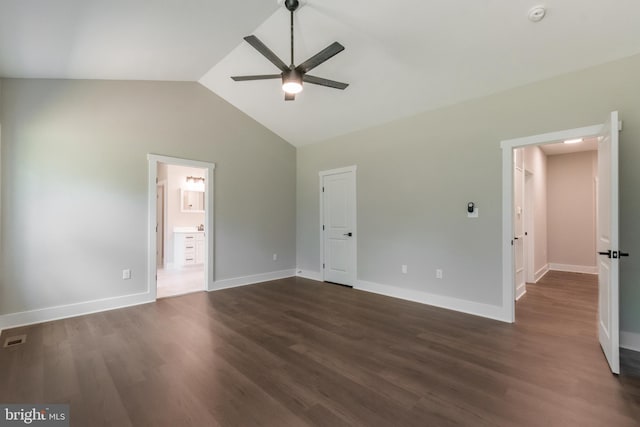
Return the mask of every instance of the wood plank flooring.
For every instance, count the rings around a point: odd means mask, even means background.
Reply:
[[[513,325],[299,278],[292,278],[211,293],[199,293],[161,300],[156,303],[4,331],[1,338],[26,333],[28,343],[11,349],[0,349],[0,403],[70,403],[72,426],[576,426],[640,426],[640,379],[633,367],[618,378],[610,373],[596,339],[596,284],[594,276],[551,272],[537,285],[529,285],[527,294],[517,303],[517,322]],[[634,357],[624,352],[627,361]]]

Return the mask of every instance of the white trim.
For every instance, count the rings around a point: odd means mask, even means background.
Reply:
[[[354,224],[353,225],[354,264],[353,283],[347,284],[353,286],[358,280],[357,268],[358,264],[357,251],[357,241],[358,237],[357,226],[357,164],[345,167],[332,169],[330,170],[318,171],[319,179],[319,188],[320,212],[319,219],[320,249],[320,277],[319,281],[324,281],[324,271],[323,264],[325,263],[324,256],[324,234],[323,230],[324,220],[324,211],[323,182],[324,177],[334,175],[351,172],[353,175],[353,195],[354,199],[353,210],[354,208],[353,217]]]
[[[214,291],[237,287],[286,278],[293,277],[297,274],[295,269],[286,269],[288,270],[283,270],[247,276],[219,280],[215,281],[213,287],[208,291]]]
[[[326,176],[339,174],[343,173],[350,172],[356,173],[357,169],[357,165],[351,165],[353,166],[349,166],[340,168],[330,169],[332,170],[319,171],[319,176],[322,177]]]
[[[598,135],[602,129],[602,124],[598,124],[589,126],[559,131],[552,132],[525,137],[503,140],[500,144],[503,149],[507,148],[511,149],[519,147],[534,145],[543,145],[543,144],[559,142],[565,140]]]
[[[155,293],[149,292],[114,297],[83,302],[9,314],[0,315],[0,331],[7,329],[90,314],[155,302]],[[295,270],[291,269],[216,281],[211,290],[218,290],[295,276]]]
[[[620,331],[620,340],[619,347],[635,351],[640,352],[640,333],[636,333],[623,331]]]
[[[572,272],[577,273],[594,274],[598,274],[598,266],[588,266],[572,265],[553,263],[549,263],[548,266],[549,270],[556,271]]]
[[[154,302],[155,298],[154,299],[149,291],[143,293],[114,297],[52,307],[2,315],[0,315],[0,329],[5,329],[34,324],[67,318],[127,307]]]
[[[546,275],[549,270],[549,264],[545,264],[544,266],[537,271],[536,271],[534,279],[534,283],[537,283],[540,279]]]
[[[156,214],[156,199],[157,171],[158,163],[165,163],[169,165],[176,165],[207,169],[207,178],[205,182],[205,196],[207,205],[205,209],[205,256],[204,271],[205,282],[202,289],[209,291],[215,289],[214,278],[214,261],[215,257],[214,236],[215,225],[214,218],[214,177],[215,163],[153,154],[147,154],[149,164],[148,169],[148,271],[147,291],[152,295],[154,301],[157,297],[157,282],[156,273],[157,269],[156,254],[157,244],[156,240],[155,225],[157,221]]]
[[[433,306],[465,313],[483,317],[505,322],[510,322],[510,319],[504,317],[504,311],[502,307],[439,295],[432,294],[420,291],[402,288],[360,280],[358,280],[354,289],[383,295]]]
[[[513,204],[513,148],[551,143],[569,139],[598,135],[602,129],[603,124],[589,126],[518,138],[501,141],[500,145],[502,149],[502,265],[503,300],[502,305],[503,312],[502,316],[510,322],[515,322],[515,304],[514,263],[512,250],[513,226],[512,208]]]
[[[526,294],[527,290],[526,289],[526,283],[522,283],[516,290],[516,295],[515,297],[516,301]]]
[[[312,280],[318,281],[322,281],[322,273],[317,271],[305,270],[297,269],[296,272],[296,276]]]

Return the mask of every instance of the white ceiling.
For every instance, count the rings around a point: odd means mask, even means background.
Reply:
[[[274,0],[109,0],[0,0],[0,77],[90,78],[198,81],[294,145],[308,144],[418,113],[639,53],[640,41],[640,3],[636,0],[615,0],[615,5],[601,0],[559,0],[549,5],[547,17],[537,25],[527,20],[527,11],[538,2],[531,0],[442,0],[434,3],[421,0],[387,1],[308,0],[296,14],[296,64],[337,40],[347,49],[314,70],[311,74],[351,84],[344,92],[308,84],[294,102],[285,102],[278,80],[232,82],[230,75],[278,73],[277,69],[241,38],[254,33],[288,64],[289,13]]]
[[[0,77],[140,80],[171,80],[196,81],[238,44],[242,36],[252,31],[279,8],[275,0],[0,0]]]
[[[566,144],[563,142],[541,145],[540,147],[546,155],[554,155],[574,153],[578,152],[587,151],[594,151],[598,149],[598,137],[592,138],[585,138],[581,143]]]

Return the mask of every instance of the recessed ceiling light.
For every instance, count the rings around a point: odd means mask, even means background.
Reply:
[[[573,139],[565,140],[564,143],[567,144],[574,144],[578,143],[583,142],[583,138],[575,138],[577,139]]]
[[[534,22],[538,22],[542,20],[545,16],[546,14],[546,10],[544,6],[540,5],[539,5],[530,9],[528,13],[528,17],[530,21]]]

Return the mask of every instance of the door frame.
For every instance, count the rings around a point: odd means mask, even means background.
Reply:
[[[324,177],[349,172],[353,173],[352,192],[354,198],[353,202],[353,228],[354,238],[352,239],[354,247],[353,249],[354,253],[353,259],[354,263],[353,267],[354,271],[354,282],[350,285],[356,287],[357,277],[357,267],[358,263],[357,258],[357,241],[358,237],[357,226],[357,183],[357,165],[351,165],[351,166],[321,171],[319,173],[319,192],[320,220],[319,224],[320,246],[320,273],[321,281],[325,282],[325,270],[323,266],[325,262],[324,247],[324,234],[323,230],[324,220],[324,207],[323,184]]]
[[[503,320],[510,323],[515,323],[515,289],[514,260],[512,246],[513,232],[513,180],[514,148],[518,148],[535,145],[542,145],[575,138],[592,137],[600,134],[603,124],[598,124],[589,126],[517,138],[500,141],[500,145],[502,149],[502,281],[503,285],[502,300]]]
[[[214,228],[214,177],[215,163],[154,154],[147,154],[149,164],[148,171],[148,249],[147,272],[148,276],[147,289],[153,300],[157,300],[157,274],[156,255],[157,245],[155,227],[157,222],[156,207],[157,168],[159,163],[199,168],[206,170],[205,191],[206,204],[205,211],[205,261],[204,265],[205,277],[204,290],[209,291],[214,290],[215,265]]]

